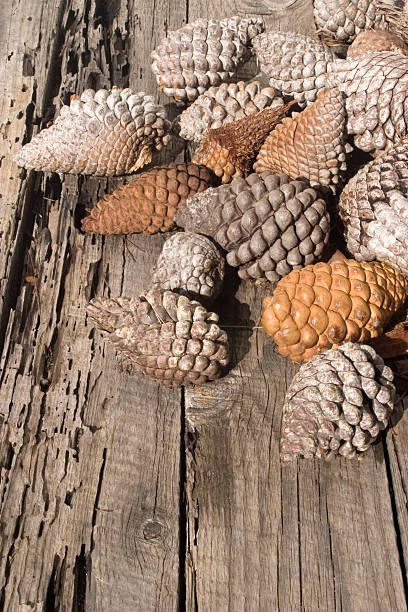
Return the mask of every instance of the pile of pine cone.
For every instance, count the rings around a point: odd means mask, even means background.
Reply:
[[[16,163],[29,169],[110,176],[132,173],[151,161],[153,150],[164,147],[175,134],[198,145],[191,162],[151,168],[97,203],[82,221],[83,231],[103,234],[156,233],[184,227],[166,241],[147,289],[139,298],[96,298],[88,305],[88,314],[111,342],[148,376],[168,386],[205,383],[220,377],[228,363],[228,337],[218,324],[218,315],[206,309],[221,290],[226,262],[244,279],[264,279],[277,285],[265,300],[262,323],[266,333],[272,336],[281,354],[303,364],[289,387],[283,411],[281,454],[283,463],[298,457],[352,457],[368,448],[386,426],[396,397],[392,371],[368,342],[383,334],[393,315],[402,307],[408,293],[408,53],[405,39],[407,10],[391,0],[314,0],[318,39],[291,32],[264,32],[263,19],[233,17],[219,21],[200,19],[169,34],[152,53],[152,69],[161,90],[179,104],[190,104],[171,125],[164,108],[149,95],[129,89],[86,90],[62,108],[54,123],[21,149]],[[233,83],[236,69],[254,53],[270,85],[264,88],[259,81]],[[351,259],[327,259],[330,229],[338,216]],[[355,168],[348,167],[353,146],[371,154],[373,158],[350,177]],[[335,55],[335,44],[350,44],[345,60]]]

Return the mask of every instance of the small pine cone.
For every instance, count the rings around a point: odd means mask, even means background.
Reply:
[[[306,360],[318,353],[347,342],[363,342],[382,335],[384,326],[388,323],[393,314],[401,307],[408,294],[408,278],[403,276],[388,264],[377,262],[370,263],[351,260],[327,262],[320,262],[299,270],[295,270],[278,282],[272,296],[265,298],[262,324],[267,334],[272,335],[282,355],[289,356],[292,361],[298,362]]]
[[[197,299],[204,299],[208,302],[213,300],[220,294],[225,270],[225,260],[219,249],[206,237],[196,233],[186,232],[180,232],[173,235],[166,241],[153,271],[151,288],[157,291],[170,290],[185,294]]]
[[[329,460],[338,455],[349,459],[367,450],[376,439],[380,431],[387,427],[395,396],[392,371],[372,347],[364,344],[346,343],[340,347],[315,356],[301,367],[289,386],[286,396],[283,411],[281,447],[281,461],[286,464],[300,456],[307,458],[317,457]]]
[[[205,193],[192,197],[177,214],[176,223],[191,231],[196,231],[210,236],[228,252],[227,261],[231,266],[240,267],[239,276],[244,279],[265,277],[271,281],[275,281],[292,270],[313,262],[320,256],[328,240],[330,221],[325,202],[306,180],[292,180],[284,174],[276,175],[268,171],[259,175],[255,173],[249,175],[246,179],[237,178],[227,185],[208,189]]]
[[[328,64],[334,60],[336,56],[331,49],[316,39],[292,32],[269,32],[257,36],[253,42],[253,47],[262,70],[269,78],[270,85],[282,91],[283,94],[293,96],[301,106],[315,101],[318,92],[326,87],[326,75],[328,68]]]
[[[235,76],[237,67],[246,61],[250,55],[249,45],[253,37],[263,31],[264,27],[262,18],[242,18],[235,16],[221,21],[201,19],[186,25],[175,31],[170,31],[157,47],[151,54],[153,60],[152,70],[156,77],[157,82],[167,96],[174,97],[176,101],[193,101],[212,86],[217,86]]]
[[[166,290],[165,292],[150,292],[143,297],[130,299],[121,297],[115,299],[97,298],[91,301],[87,308],[88,314],[109,341],[134,364],[151,378],[169,387],[191,384],[201,384],[218,378],[222,372],[222,368],[228,364],[228,336],[218,325],[218,315],[207,311],[200,303]]]
[[[183,163],[177,164],[173,163],[167,166],[155,168],[141,174],[133,181],[119,188],[99,201],[82,221],[82,231],[103,234],[123,234],[138,233],[151,234],[168,231],[174,227],[174,216],[179,207],[185,203],[188,197],[204,190],[211,184],[213,178],[207,168],[191,163]]]
[[[303,177],[309,180],[312,186],[317,185],[333,186],[339,183],[341,171],[346,170],[346,114],[343,96],[337,88],[324,90],[318,94],[317,101],[302,112],[291,118],[284,118],[281,123],[267,137],[258,154],[254,169],[257,173],[269,169],[277,173],[283,172],[293,178]]]
[[[196,150],[192,162],[206,166],[212,170],[218,177],[222,178],[222,183],[227,183],[236,177],[244,176],[249,170],[254,157],[259,150],[267,136],[280,120],[294,102],[282,106],[267,108],[259,112],[216,129],[210,129],[203,136],[199,146]]]
[[[347,129],[349,134],[354,134],[354,142],[357,147],[365,151],[376,153],[389,148],[401,138],[407,135],[408,107],[408,58],[400,54],[388,52],[375,52],[352,59],[342,60],[337,60],[331,64],[331,72],[328,76],[329,86],[337,85],[346,95],[346,109],[348,117]]]
[[[344,223],[348,249],[357,260],[376,260],[388,262],[398,268],[404,274],[408,275],[408,139],[405,139],[363,167],[350,180],[342,192],[339,203],[340,214]]]
[[[74,95],[69,106],[62,106],[59,115],[50,127],[43,130],[21,149],[15,158],[16,163],[25,168],[44,171],[105,176],[121,175],[131,173],[151,161],[151,149],[155,148],[159,150],[168,143],[171,124],[167,119],[164,107],[155,103],[153,97],[142,92],[134,93],[130,88],[122,89],[115,87],[109,91],[104,89],[96,91],[89,89],[85,90],[80,97]]]
[[[352,44],[349,47],[347,51],[347,58],[354,58],[368,53],[388,51],[388,52],[399,53],[403,55],[408,55],[408,48],[404,41],[398,36],[392,32],[384,30],[364,30],[359,33]]]
[[[318,32],[342,42],[351,42],[355,38],[357,34],[363,30],[374,29],[382,26],[384,19],[378,11],[376,5],[378,0],[314,0],[314,15],[316,27]]]
[[[212,87],[200,96],[194,103],[181,113],[179,120],[180,126],[180,136],[185,139],[199,142],[203,134],[208,130],[217,128],[260,111],[267,107],[283,106],[283,99],[276,96],[274,89],[270,87],[262,88],[259,82],[255,81],[248,84],[241,82],[228,84],[224,83],[217,87]]]

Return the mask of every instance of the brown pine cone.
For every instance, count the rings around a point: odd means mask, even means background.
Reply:
[[[378,28],[384,23],[384,19],[377,9],[377,0],[314,0],[314,14],[315,22],[318,32],[342,42],[350,42],[355,38],[357,34],[363,30]]]
[[[82,221],[82,227],[83,231],[101,234],[123,234],[138,233],[151,234],[168,231],[174,227],[174,216],[179,207],[183,205],[188,197],[204,190],[211,184],[213,177],[207,168],[191,163],[172,164],[167,166],[155,168],[140,174],[134,181],[122,186],[111,194],[107,195],[102,199],[96,205]]]
[[[246,61],[250,55],[249,45],[253,37],[262,32],[264,28],[262,17],[246,18],[235,16],[220,21],[214,20],[199,19],[192,23],[187,24],[176,31],[170,31],[157,47],[151,54],[153,60],[152,70],[156,77],[157,82],[167,96],[174,97],[176,101],[187,101],[191,102],[210,87],[219,85],[224,81],[230,80],[235,74],[237,67]]]
[[[185,294],[190,297],[198,299],[204,299],[208,302],[216,298],[221,291],[225,268],[225,260],[219,249],[206,237],[196,233],[188,232],[178,232],[166,240],[153,272],[151,288],[157,291],[170,290]]]
[[[352,58],[373,52],[378,52],[387,51],[404,55],[408,55],[408,47],[402,39],[394,33],[386,30],[362,30],[356,37],[354,41],[349,47],[347,51],[347,58]]]
[[[258,154],[254,169],[257,173],[269,169],[276,173],[284,173],[295,179],[299,177],[303,177],[309,180],[312,186],[319,185],[333,186],[339,183],[341,171],[346,170],[346,114],[343,96],[337,88],[324,90],[318,94],[316,102],[308,107],[302,112],[290,118],[284,118],[280,124],[267,137]]]
[[[21,149],[15,158],[16,164],[29,169],[66,173],[111,176],[131,173],[151,161],[151,150],[155,148],[159,150],[168,142],[171,124],[167,119],[164,107],[156,104],[151,96],[143,92],[135,93],[130,88],[122,89],[114,87],[109,91],[102,88],[96,92],[91,89],[84,90],[80,98],[74,95],[69,106],[63,106],[51,127],[43,130]]]
[[[320,262],[299,270],[295,270],[278,282],[272,296],[265,298],[262,324],[267,334],[272,335],[282,355],[289,356],[292,361],[298,362],[306,360],[318,353],[347,342],[363,342],[381,335],[384,327],[389,321],[391,317],[402,305],[408,294],[408,278],[403,276],[388,264],[377,262],[370,263],[351,260],[327,262]]]
[[[249,170],[254,157],[262,145],[266,137],[281,119],[293,103],[291,102],[282,106],[267,108],[259,112],[216,129],[210,129],[203,136],[193,158],[193,162],[206,166],[212,170],[225,183],[229,182],[232,178],[244,176]]]
[[[169,387],[191,384],[201,384],[218,378],[228,363],[228,336],[218,325],[218,315],[207,311],[200,303],[166,290],[165,292],[150,292],[143,297],[130,299],[121,297],[115,299],[97,298],[91,301],[87,308],[88,314],[109,341],[134,364],[151,378]]]
[[[350,459],[367,450],[376,439],[380,431],[386,428],[390,414],[393,409],[395,396],[392,371],[372,347],[364,344],[346,343],[340,347],[315,356],[308,362],[302,365],[289,386],[286,396],[283,411],[281,446],[281,461],[286,464],[300,456],[307,458],[317,457],[329,460],[338,455]]]
[[[190,198],[186,204],[176,215],[176,223],[188,230],[202,233],[210,236],[228,252],[227,261],[231,266],[240,267],[239,276],[244,279],[265,277],[271,281],[275,281],[293,269],[315,261],[321,254],[328,240],[330,221],[325,202],[306,180],[290,180],[285,174],[275,175],[268,171],[261,174],[251,173],[246,179],[236,178],[230,184],[208,189],[205,193]]]
[[[363,167],[350,180],[342,192],[339,203],[340,214],[344,223],[348,249],[357,260],[378,260],[390,263],[408,275],[408,139],[405,139]]]
[[[326,74],[328,70],[328,64],[334,60],[336,56],[330,48],[318,40],[304,35],[291,32],[282,32],[278,31],[261,34],[255,37],[253,41],[253,48],[259,62],[262,72],[267,75],[271,86],[281,90],[283,94],[293,96],[301,106],[315,101],[318,92],[326,87]]]
[[[346,109],[348,116],[347,130],[349,134],[355,134],[354,139],[355,145],[364,151],[376,153],[389,148],[396,142],[407,134],[408,108],[408,58],[400,54],[388,52],[375,52],[352,59],[337,60],[329,66],[332,71],[328,76],[329,85],[336,86],[346,94]]]
[[[180,114],[179,118],[180,130],[180,136],[185,139],[199,142],[203,134],[208,130],[220,127],[269,107],[283,106],[283,99],[275,95],[275,90],[270,87],[262,88],[258,80],[247,84],[241,82],[228,84],[224,83],[217,87],[212,87],[198,97],[196,101]]]

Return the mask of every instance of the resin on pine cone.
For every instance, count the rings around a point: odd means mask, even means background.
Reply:
[[[176,223],[190,231],[200,232],[211,237],[227,251],[227,262],[234,267],[239,267],[239,276],[244,279],[265,277],[271,281],[275,281],[292,270],[313,262],[320,256],[328,240],[330,221],[325,202],[306,180],[292,180],[284,174],[277,175],[267,171],[261,174],[252,173],[246,179],[236,178],[230,184],[208,189],[204,194],[199,194],[189,199],[184,207],[176,214]]]
[[[218,378],[228,363],[228,336],[218,325],[218,315],[208,311],[198,302],[172,292],[164,292],[149,292],[144,297],[131,299],[120,297],[115,299],[97,298],[91,301],[87,308],[88,314],[109,341],[137,367],[154,380],[170,387],[191,384],[201,384]]]
[[[155,290],[170,290],[185,294],[196,299],[214,300],[220,294],[225,270],[225,259],[217,246],[204,236],[196,233],[188,232],[178,232],[166,240],[152,275],[151,288]]]
[[[215,129],[208,130],[203,136],[193,158],[193,162],[206,166],[212,170],[217,176],[221,178],[223,183],[227,183],[236,177],[241,177],[248,173],[253,159],[267,136],[281,119],[294,102],[290,102],[286,105],[268,108]]]
[[[307,458],[317,457],[329,460],[338,455],[349,459],[367,450],[376,439],[381,430],[387,427],[395,396],[392,371],[372,347],[364,344],[346,343],[339,347],[315,356],[301,367],[293,379],[287,391],[283,411],[281,443],[281,463],[288,463],[300,456]]]
[[[179,120],[180,128],[180,136],[185,139],[199,142],[203,134],[208,130],[220,127],[269,107],[283,106],[284,102],[280,97],[276,96],[274,89],[270,87],[262,88],[258,80],[247,84],[241,81],[237,83],[224,83],[217,87],[212,87],[198,97],[194,103],[181,113]]]
[[[374,52],[353,59],[337,60],[331,64],[331,72],[328,76],[329,85],[338,86],[346,95],[346,109],[348,117],[347,128],[349,134],[354,134],[354,142],[357,147],[365,151],[375,154],[390,147],[400,139],[407,135],[408,107],[408,57],[396,53],[386,52]]]
[[[333,186],[339,183],[342,171],[346,170],[346,114],[343,96],[337,88],[324,90],[318,94],[317,101],[300,113],[284,119],[267,137],[258,154],[254,169],[257,173],[269,169],[277,173],[284,173],[295,179],[299,177],[303,177],[309,180],[312,186],[317,185]]]
[[[262,17],[242,18],[235,16],[220,21],[214,20],[198,19],[194,22],[186,25],[175,31],[170,31],[157,47],[151,54],[153,60],[152,70],[156,77],[157,82],[167,96],[174,97],[176,101],[193,101],[201,94],[212,86],[217,86],[230,79],[235,75],[237,67],[246,61],[250,55],[249,46],[253,37],[262,32],[264,28]]]
[[[408,48],[404,41],[399,36],[392,32],[385,30],[362,30],[356,37],[354,41],[349,47],[347,51],[347,58],[352,58],[369,53],[387,51],[404,55],[408,55]]]
[[[333,51],[323,43],[316,39],[292,32],[283,32],[277,31],[258,35],[253,42],[253,47],[263,73],[267,74],[271,86],[281,90],[283,94],[293,96],[301,106],[314,102],[318,92],[326,87],[326,74],[328,70],[328,66],[336,57]]]
[[[171,124],[167,119],[164,107],[155,103],[153,97],[142,92],[134,93],[130,88],[122,89],[115,87],[109,91],[104,89],[96,91],[89,89],[85,90],[80,97],[74,95],[69,106],[63,106],[53,124],[48,128],[43,130],[21,149],[15,158],[18,165],[30,169],[65,173],[109,176],[128,174],[150,162],[152,149],[160,150],[168,141]]]
[[[346,260],[327,263],[320,262],[292,272],[287,276],[279,281],[272,295],[265,298],[262,324],[267,334],[272,335],[280,353],[297,362],[306,360],[318,353],[338,346],[346,342],[364,342],[381,335],[392,316],[403,304],[408,294],[408,279],[388,264],[380,262],[358,262],[354,260]]]
[[[408,275],[408,138],[399,142],[392,148],[361,168],[349,181],[341,193],[339,204],[340,215],[344,223],[347,247],[357,260],[378,260],[390,263]]]
[[[355,38],[357,34],[363,30],[373,29],[381,27],[384,23],[384,19],[377,9],[377,0],[314,0],[314,14],[315,22],[318,32],[336,40],[343,42],[351,42]]]
[[[185,203],[188,197],[204,190],[212,183],[213,177],[207,168],[191,163],[174,163],[167,166],[155,168],[141,174],[133,181],[119,188],[99,201],[96,205],[82,221],[82,229],[87,232],[102,234],[123,234],[138,233],[151,234],[168,231],[174,227],[174,216],[179,207]]]

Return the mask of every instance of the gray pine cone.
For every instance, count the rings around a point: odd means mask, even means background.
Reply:
[[[228,364],[228,336],[218,325],[218,315],[207,311],[200,303],[169,291],[157,292],[152,291],[141,298],[131,298],[120,297],[115,299],[97,298],[91,301],[87,308],[88,314],[109,341],[134,364],[148,376],[169,387],[191,384],[200,384],[216,379],[221,375],[223,367]]]
[[[250,54],[248,46],[252,38],[263,31],[264,27],[262,18],[242,18],[235,16],[221,21],[200,19],[188,24],[175,31],[170,31],[151,54],[153,60],[152,70],[156,77],[157,82],[167,96],[174,97],[176,101],[193,101],[211,86],[217,86],[233,77],[238,66],[246,61]]]
[[[188,232],[178,232],[169,238],[164,245],[153,272],[151,289],[158,290],[170,290],[185,294],[196,299],[204,299],[208,302],[216,298],[221,291],[225,268],[225,260],[219,249],[207,238],[199,234]]]
[[[366,451],[376,439],[380,431],[387,426],[395,395],[392,370],[384,364],[382,359],[370,345],[347,343],[336,349],[332,349],[314,357],[303,365],[295,376],[287,392],[284,405],[281,442],[281,463],[288,463],[300,456],[307,458],[317,457],[329,460],[338,455],[352,459],[356,454]]]
[[[351,42],[360,31],[364,30],[380,28],[384,22],[384,19],[377,9],[376,4],[376,0],[314,0],[314,15],[316,27],[319,33],[324,34],[342,42]]]
[[[255,37],[253,41],[253,48],[259,62],[261,70],[267,75],[271,86],[281,90],[283,94],[293,96],[301,106],[314,102],[318,92],[326,87],[326,74],[328,70],[328,66],[336,57],[334,53],[330,48],[320,41],[305,35],[292,32],[282,32],[278,31],[261,34]]]
[[[314,262],[322,252],[328,240],[330,221],[325,202],[314,188],[304,179],[292,180],[285,174],[276,175],[269,171],[259,174],[253,173],[245,178],[236,178],[231,183],[215,188],[210,188],[199,197],[193,196],[176,214],[176,223],[188,230],[202,233],[210,236],[227,251],[227,262],[234,267],[240,267],[238,274],[243,279],[265,277],[273,282],[291,271]]]
[[[51,127],[43,130],[21,149],[15,159],[18,165],[31,169],[66,173],[111,176],[131,173],[151,161],[151,149],[155,148],[159,150],[168,142],[171,124],[167,119],[164,107],[155,103],[153,97],[142,92],[134,93],[130,88],[122,89],[114,87],[109,91],[102,88],[96,92],[91,89],[84,90],[80,98],[74,95],[69,106],[63,106]]]
[[[345,226],[345,235],[349,251],[359,260],[375,260],[388,262],[408,275],[408,138],[397,143],[394,147],[360,169],[355,176],[351,178],[341,194],[339,204],[340,214]]]
[[[217,87],[212,87],[198,97],[194,103],[181,113],[179,120],[180,126],[180,136],[185,139],[199,142],[203,134],[209,129],[214,129],[257,112],[267,107],[283,106],[283,99],[276,96],[273,87],[262,88],[258,80],[247,84],[241,82],[228,84],[224,83]]]

